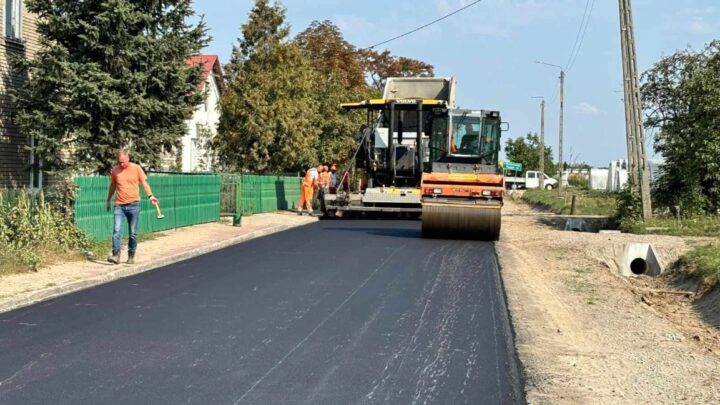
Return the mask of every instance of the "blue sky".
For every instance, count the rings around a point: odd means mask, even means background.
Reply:
[[[586,0],[485,0],[460,13],[412,35],[384,45],[395,55],[416,58],[434,65],[437,76],[455,76],[459,84],[456,101],[463,108],[500,109],[504,120],[511,124],[506,137],[522,136],[529,131],[539,131],[540,102],[531,96],[545,96],[548,102],[546,114],[546,141],[557,155],[559,104],[556,96],[559,70],[535,64],[536,59],[566,67],[586,6]],[[621,100],[622,76],[619,31],[618,2],[614,0],[596,0],[582,47],[566,79],[564,154],[567,162],[572,151],[572,159],[600,166],[626,155],[623,104]],[[366,47],[417,27],[472,2],[467,0],[380,1],[376,0],[286,0],[281,2],[286,8],[293,35],[303,30],[314,20],[330,20],[339,27],[348,41],[358,47]],[[720,39],[720,3],[716,0],[633,0],[639,69],[645,70],[661,57],[688,46],[698,49],[713,39]],[[254,2],[233,0],[197,0],[194,5],[198,13],[205,15],[214,41],[204,52],[218,54],[225,63]]]

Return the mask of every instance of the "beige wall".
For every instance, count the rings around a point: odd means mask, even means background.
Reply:
[[[8,95],[8,88],[19,85],[24,78],[11,74],[8,61],[8,55],[12,54],[30,57],[39,50],[39,39],[35,30],[36,16],[28,13],[23,7],[22,16],[21,35],[19,40],[6,37],[6,0],[0,0],[0,56],[0,188],[7,187],[21,187],[30,185],[30,173],[28,168],[30,161],[30,154],[25,148],[30,142],[19,133],[17,127],[13,121],[12,116],[15,109],[13,104]]]

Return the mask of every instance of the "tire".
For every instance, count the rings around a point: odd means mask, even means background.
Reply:
[[[553,185],[549,184],[544,186],[545,190],[553,190],[554,186],[553,188]]]
[[[516,183],[512,183],[511,185],[511,189],[513,190],[517,190],[518,188],[517,184]]]

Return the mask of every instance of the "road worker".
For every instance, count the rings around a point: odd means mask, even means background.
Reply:
[[[337,169],[337,164],[333,163],[330,167],[330,192],[332,193],[336,193],[337,185],[337,177],[336,173]]]
[[[302,180],[300,198],[298,204],[298,215],[303,215],[303,208],[306,208],[310,216],[314,216],[312,205],[314,191],[318,186],[318,180],[319,174],[323,167],[322,165],[316,167],[312,167],[307,170]]]
[[[325,206],[325,195],[329,194],[330,188],[331,177],[330,172],[328,166],[324,165],[321,172],[319,173],[318,184],[318,196],[319,204],[320,208],[323,213],[326,211]]]

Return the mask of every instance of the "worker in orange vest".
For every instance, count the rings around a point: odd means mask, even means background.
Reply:
[[[318,182],[318,197],[320,204],[321,211],[324,213],[326,211],[325,206],[325,201],[324,199],[326,194],[329,194],[330,188],[331,177],[328,166],[324,165],[321,172],[319,173]]]
[[[306,208],[310,216],[314,216],[312,205],[314,190],[318,188],[318,182],[319,174],[324,167],[321,165],[316,168],[312,167],[307,170],[301,182],[301,187],[300,198],[298,204],[298,215],[303,215],[303,208]]]

